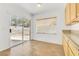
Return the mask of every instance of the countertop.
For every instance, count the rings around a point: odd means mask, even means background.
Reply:
[[[79,31],[73,30],[64,30],[63,33],[69,38],[71,38],[69,39],[73,41],[72,42],[78,46],[79,46]]]

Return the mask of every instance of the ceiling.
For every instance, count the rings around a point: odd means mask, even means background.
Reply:
[[[38,7],[37,4],[39,3],[19,3],[18,5],[22,6],[21,7],[26,9],[29,13],[36,14],[46,12],[54,10],[52,11],[57,10],[58,10],[63,8],[65,4],[63,3],[41,3],[41,7]]]

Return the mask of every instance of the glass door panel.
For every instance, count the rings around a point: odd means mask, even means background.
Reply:
[[[11,20],[10,33],[11,34],[10,41],[10,46],[12,47],[21,43],[22,43],[22,25],[19,20],[21,20],[16,17],[12,17]]]
[[[30,20],[26,19],[22,20],[24,21],[23,24],[23,42],[30,40]]]

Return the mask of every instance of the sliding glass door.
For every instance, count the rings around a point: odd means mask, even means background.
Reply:
[[[30,38],[30,33],[29,35],[30,31],[30,20],[29,20],[25,18],[11,17],[11,21],[10,32],[10,36],[11,34],[10,39],[10,46],[12,47],[22,43],[28,40],[30,40],[29,36]]]

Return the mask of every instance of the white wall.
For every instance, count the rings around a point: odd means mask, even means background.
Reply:
[[[37,40],[51,43],[62,44],[62,29],[64,26],[64,7],[61,7],[63,8],[55,11],[52,10],[51,12],[44,13],[37,15],[32,18],[32,38],[35,40]],[[56,35],[46,34],[37,34],[36,31],[36,23],[35,25],[36,19],[42,18],[46,18],[47,17],[57,17],[57,20],[56,25],[57,23],[56,28]]]
[[[51,43],[55,43],[60,44],[62,43],[62,38],[61,40],[62,36],[61,37],[62,34],[61,33],[63,25],[64,25],[64,10],[62,9],[54,11],[53,10],[50,12],[44,13],[31,17],[30,16],[28,12],[27,12],[22,8],[15,4],[0,4],[0,51],[4,50],[10,47],[10,43],[9,45],[10,41],[10,38],[9,40],[10,36],[9,32],[10,20],[11,18],[10,17],[12,16],[25,17],[29,19],[32,19],[31,23],[32,27],[31,25],[31,32],[32,30],[31,34],[31,38],[37,40],[43,41]],[[57,16],[57,24],[56,29],[57,27],[56,33],[58,34],[54,35],[42,34],[37,34],[36,31],[36,25],[35,27],[36,24],[35,23],[36,19],[41,18],[52,17],[56,16]]]
[[[0,4],[0,51],[4,50],[10,47],[10,32],[9,34],[10,21],[11,18],[10,17],[12,16],[25,17],[29,19],[31,19],[29,14],[27,13],[29,12],[27,12],[22,8],[15,4]]]
[[[4,9],[1,3],[0,5],[0,51],[5,49],[9,47],[9,18],[7,14],[6,13],[5,7]]]

